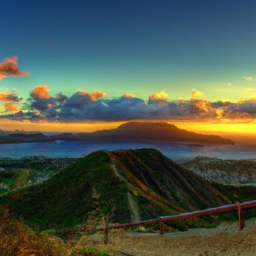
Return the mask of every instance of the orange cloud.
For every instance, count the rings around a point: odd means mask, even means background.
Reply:
[[[108,95],[104,92],[101,92],[97,90],[95,90],[92,94],[92,99],[93,101],[97,101],[99,98],[103,98],[107,96]]]
[[[14,103],[5,103],[4,106],[6,111],[17,112],[15,111],[20,111],[20,108]]]
[[[49,94],[50,89],[49,89],[47,85],[37,85],[39,86],[35,86],[35,88],[31,93],[31,97],[34,99],[48,99],[52,97]]]
[[[20,99],[13,93],[11,93],[7,91],[0,91],[0,101],[4,102],[7,101],[19,101]]]
[[[0,73],[0,80],[3,78],[7,77],[7,76]]]
[[[203,92],[193,89],[187,100],[179,98],[179,100],[167,101],[167,93],[164,91],[158,93],[150,94],[146,103],[143,99],[135,98],[135,94],[126,93],[117,99],[100,99],[101,104],[96,103],[98,99],[106,97],[107,93],[96,90],[92,93],[85,90],[78,90],[72,96],[68,97],[60,93],[55,96],[51,97],[49,93],[50,90],[47,85],[38,85],[31,93],[31,97],[25,104],[21,105],[25,111],[23,112],[4,114],[0,118],[8,118],[14,120],[28,120],[38,122],[43,120],[63,122],[78,122],[88,120],[106,121],[141,120],[174,120],[199,120],[206,121],[213,120],[217,122],[227,121],[246,122],[256,121],[256,97],[249,100],[241,100],[236,102],[222,101],[211,102],[202,97],[204,96]],[[4,91],[0,92],[0,101],[6,102],[5,107],[6,111],[18,111],[18,108],[14,101],[22,100],[15,95],[15,88],[12,92]],[[249,87],[245,90],[249,92],[253,89]]]
[[[210,102],[204,100],[196,99],[195,99],[193,103],[194,103],[195,106],[199,109],[207,112],[211,110],[214,111],[212,107],[211,106]]]
[[[163,92],[153,94],[149,96],[149,100],[158,101],[166,101],[167,99],[168,94],[164,91],[161,91]]]
[[[21,76],[29,75],[31,73],[29,72],[19,71],[18,64],[17,65],[18,59],[17,57],[9,57],[11,58],[7,58],[2,62],[0,64],[0,81],[3,78],[10,76],[20,77]]]
[[[107,96],[108,95],[104,92],[101,92],[97,90],[96,90],[92,93],[89,92],[85,90],[78,90],[79,94],[79,95],[83,96],[87,96],[88,95],[91,99],[92,101],[96,101],[100,98],[103,98]]]
[[[195,89],[194,88],[191,92],[190,98],[191,100],[198,99],[202,99],[200,98],[204,97],[204,93]]]
[[[126,93],[122,96],[128,99],[132,99],[136,97],[135,96],[134,94]]]

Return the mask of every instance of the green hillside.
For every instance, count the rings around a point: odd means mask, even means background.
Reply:
[[[6,204],[15,218],[21,217],[27,224],[43,229],[73,227],[80,225],[102,224],[102,215],[107,216],[110,223],[117,222],[121,223],[154,218],[161,216],[208,208],[228,204],[235,200],[233,194],[228,193],[228,187],[212,184],[192,172],[185,169],[164,156],[159,151],[152,149],[140,149],[138,150],[123,150],[110,152],[106,151],[97,151],[69,166],[52,178],[40,184],[17,190],[6,196],[0,197],[0,204]],[[193,219],[180,223],[172,223],[178,227],[187,226],[209,225],[213,219],[205,216],[205,224],[200,220]],[[253,199],[256,189],[251,187],[252,191],[241,192],[244,200]]]

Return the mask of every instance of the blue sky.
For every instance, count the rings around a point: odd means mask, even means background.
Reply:
[[[1,2],[0,51],[0,129],[16,129],[54,131],[83,131],[91,126],[90,130],[115,126],[123,122],[134,120],[166,121],[180,125],[186,129],[202,132],[217,132],[224,131],[245,134],[256,133],[256,29],[256,2],[252,0],[105,0],[11,0]]]
[[[77,89],[92,91],[96,89],[107,92],[108,97],[116,97],[126,93],[132,93],[141,98],[147,99],[148,95],[165,89],[170,100],[187,97],[193,89],[203,91],[208,100],[219,100],[226,99],[237,100],[241,97],[250,98],[250,94],[243,89],[249,87],[256,88],[254,80],[249,83],[243,77],[256,76],[255,68],[256,60],[255,56],[256,34],[255,28],[256,20],[255,12],[256,8],[256,1],[194,1],[190,0],[180,1],[125,0],[93,1],[82,0],[70,1],[62,0],[26,1],[6,1],[1,4],[1,20],[5,26],[1,26],[0,57],[1,61],[10,56],[18,56],[20,69],[31,72],[30,76],[19,78],[8,77],[0,81],[0,90],[18,89],[21,97],[28,97],[30,92],[39,84],[47,84],[53,94],[60,92],[70,95]]]

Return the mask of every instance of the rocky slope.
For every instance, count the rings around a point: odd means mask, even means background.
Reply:
[[[223,160],[215,158],[203,157],[197,157],[182,164],[182,166],[190,170],[204,178],[210,181],[225,184],[232,184],[236,185],[241,184],[247,184],[256,183],[256,162],[248,160]]]

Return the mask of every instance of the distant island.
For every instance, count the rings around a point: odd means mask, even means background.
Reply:
[[[232,140],[223,138],[216,135],[205,135],[192,132],[182,129],[180,129],[174,125],[162,122],[157,123],[143,122],[128,122],[121,125],[115,129],[98,131],[94,132],[73,134],[74,133],[64,133],[56,135],[47,136],[42,133],[35,133],[31,134],[21,133],[14,133],[6,135],[0,135],[0,144],[15,143],[47,142],[60,140],[71,141],[95,141],[128,142],[148,142],[171,143],[179,144],[212,145],[221,145],[219,144],[232,145],[236,144]]]

